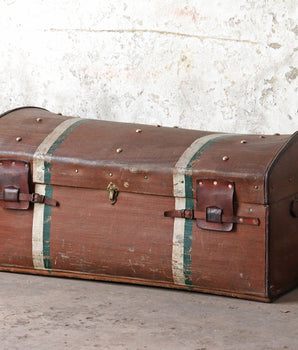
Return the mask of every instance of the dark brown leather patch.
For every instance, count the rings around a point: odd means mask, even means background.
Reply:
[[[23,201],[19,201],[18,194],[20,193],[25,194],[29,194],[29,163],[24,161],[18,160],[0,160],[0,192],[2,198],[0,201],[0,206],[1,206],[7,209],[18,209],[25,210],[29,208],[29,202]]]
[[[233,207],[234,187],[234,183],[230,181],[217,179],[197,179],[196,196],[196,209],[201,212],[206,212],[206,219],[197,219],[197,227],[204,229],[220,231],[231,231],[233,227],[233,223],[222,223],[221,218],[222,215],[229,216],[233,216]]]

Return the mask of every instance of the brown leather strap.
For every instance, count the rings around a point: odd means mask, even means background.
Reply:
[[[53,206],[58,206],[58,202],[55,200],[46,196],[35,193],[29,194],[19,193],[18,196],[17,201],[25,201],[35,203],[39,203],[48,205]],[[3,193],[0,193],[0,201],[1,201],[5,200],[4,195]]]
[[[206,213],[198,211],[196,211],[188,209],[183,209],[185,210],[175,210],[163,212],[165,217],[179,218],[194,219],[192,220],[198,219],[202,219],[202,220],[206,219]],[[222,215],[220,220],[224,223],[232,223],[250,225],[259,226],[260,222],[259,218],[253,217],[234,216],[230,216]]]
[[[28,201],[34,203],[39,203],[48,205],[53,206],[57,206],[58,204],[59,203],[55,200],[51,198],[35,193],[31,193],[33,194],[20,194],[19,196],[19,200],[22,201]]]

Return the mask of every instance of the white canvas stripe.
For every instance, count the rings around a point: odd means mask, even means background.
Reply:
[[[33,264],[35,269],[44,269],[43,250],[43,234],[44,212],[44,204],[35,203],[34,206],[33,220],[32,235],[32,248]],[[36,184],[35,187],[35,192],[45,196],[45,191],[46,185]]]
[[[187,171],[187,166],[192,158],[200,148],[204,146],[208,142],[215,138],[223,136],[228,134],[211,134],[202,137],[194,141],[190,146],[182,155],[177,162],[174,169],[173,175],[174,197],[185,197],[185,191],[184,176]]]
[[[183,266],[184,258],[183,259],[184,253],[184,233],[185,219],[181,218],[175,218],[174,221],[173,247],[172,250],[172,271],[174,282],[175,284],[184,285],[185,283],[185,279]],[[175,198],[175,206],[176,210],[185,209],[185,198]]]
[[[216,138],[221,137],[228,134],[209,134],[211,135],[204,136],[194,141],[186,150],[179,159],[176,164],[173,173],[173,191],[175,198],[175,210],[185,209],[185,175],[190,172],[187,167],[193,156],[208,142]],[[172,269],[173,279],[175,284],[183,285],[185,284],[184,265],[184,247],[185,225],[185,219],[179,218],[174,219],[173,237],[172,260]]]
[[[64,121],[55,128],[44,140],[37,149],[33,157],[33,182],[37,183],[35,184],[35,193],[38,193],[45,196],[46,185],[44,185],[45,172],[44,163],[45,157],[47,153],[51,147],[57,140],[66,130],[81,118],[72,118]],[[35,269],[44,269],[43,242],[44,216],[45,204],[34,203],[33,221],[32,232],[32,252],[33,264]]]
[[[50,148],[55,142],[68,128],[79,120],[82,120],[79,118],[72,118],[64,121],[55,128],[44,140],[37,149],[34,155],[33,160],[33,182],[38,183],[44,183],[44,175],[45,171],[44,166],[44,160],[46,155]]]

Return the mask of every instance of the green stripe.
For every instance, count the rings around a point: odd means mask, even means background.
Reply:
[[[194,210],[194,193],[193,178],[191,170],[201,156],[204,152],[206,150],[219,139],[224,138],[231,135],[222,135],[207,142],[195,153],[187,165],[186,170],[185,181],[185,185],[186,209],[190,209]],[[183,265],[185,280],[185,285],[189,286],[191,290],[193,286],[192,275],[192,251],[193,229],[193,220],[189,219],[185,219],[184,232],[184,248]]]
[[[44,212],[43,233],[43,250],[44,268],[51,270],[50,249],[50,243],[51,215],[52,207],[48,205],[44,205]],[[45,196],[52,198],[53,192],[53,187],[51,186],[46,186],[45,192]]]
[[[77,127],[86,122],[87,122],[86,118],[85,120],[80,120],[76,122],[73,124],[62,133],[52,145],[49,149],[46,155],[44,163],[45,172],[44,177],[44,183],[49,184],[50,184],[51,180],[51,158],[60,146],[65,140]]]
[[[44,166],[45,171],[44,176],[44,183],[47,184],[45,191],[45,196],[52,198],[53,192],[53,187],[48,185],[51,183],[51,159],[54,154],[60,146],[71,133],[79,126],[88,120],[79,120],[73,124],[62,133],[52,145],[49,149],[45,157]],[[52,269],[50,255],[50,239],[52,212],[52,207],[48,205],[44,205],[44,211],[43,234],[43,250],[44,264],[44,268],[50,270]]]

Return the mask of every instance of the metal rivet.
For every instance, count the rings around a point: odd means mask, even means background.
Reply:
[[[243,223],[243,219],[241,218],[239,218],[239,222],[242,223]]]
[[[144,179],[147,180],[148,180],[148,176],[145,176]]]
[[[225,161],[229,160],[229,157],[227,156],[223,156],[222,160]]]
[[[249,211],[252,212],[254,210],[251,208],[249,208]]]
[[[234,185],[230,184],[229,183],[228,188],[232,189],[234,187],[232,186]]]
[[[16,140],[18,142],[22,141],[22,137],[17,137]]]
[[[0,166],[4,163],[0,162]]]
[[[216,185],[219,183],[216,181],[214,181],[213,184]]]
[[[253,187],[256,189],[260,188],[256,185]]]
[[[248,142],[245,140],[241,140],[240,143],[242,144],[246,144]]]
[[[118,153],[120,153],[124,150],[122,148],[118,148],[116,151]]]
[[[260,134],[259,138],[265,138],[265,136],[261,135]]]
[[[128,182],[124,182],[124,187],[127,188],[129,187],[129,183]]]
[[[203,185],[202,181],[200,181],[199,184],[201,187]]]
[[[27,164],[24,165],[26,169],[27,168],[30,166]]]
[[[142,129],[136,129],[136,133],[141,133],[142,131]]]
[[[36,120],[37,122],[41,122],[43,120],[41,118],[37,118]]]
[[[15,165],[15,162],[13,160],[12,165]]]
[[[75,172],[78,173],[80,171],[77,169],[75,169]]]
[[[109,173],[109,176],[112,177],[113,175],[113,173]]]

